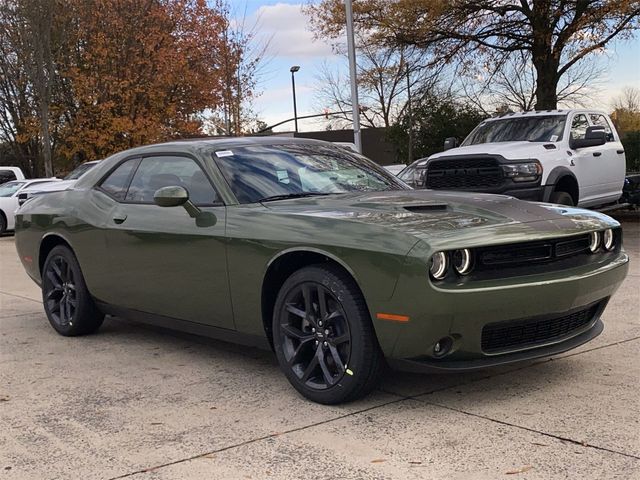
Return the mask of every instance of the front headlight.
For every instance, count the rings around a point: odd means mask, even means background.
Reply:
[[[612,229],[608,229],[603,232],[603,245],[606,251],[611,251],[615,248],[614,235]]]
[[[437,252],[431,257],[430,272],[431,276],[436,280],[442,280],[446,276],[448,267],[448,255],[444,252]]]
[[[502,167],[506,177],[518,182],[533,181],[537,181],[543,170],[540,162],[534,162],[511,164],[502,165]]]
[[[589,249],[591,253],[595,253],[598,249],[600,245],[600,233],[598,232],[591,232],[590,235],[590,240]]]

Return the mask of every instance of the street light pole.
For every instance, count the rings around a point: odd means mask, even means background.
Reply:
[[[293,101],[294,116],[295,132],[298,133],[298,125],[297,108],[296,99],[295,80],[294,76],[296,72],[300,70],[300,66],[295,65],[290,68],[292,85]]]
[[[359,106],[357,85],[356,68],[355,43],[354,36],[353,15],[352,0],[345,0],[346,14],[346,25],[349,63],[351,90],[352,114],[353,119],[354,141],[357,151],[362,153],[362,147],[360,125],[359,117],[360,111]]]

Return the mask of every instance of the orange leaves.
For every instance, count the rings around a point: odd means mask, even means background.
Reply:
[[[216,63],[224,44],[222,27],[224,20],[219,12],[209,7],[204,0],[71,0],[67,21],[75,27],[69,32],[60,70],[70,84],[73,100],[69,106],[69,121],[62,129],[62,148],[67,155],[77,153],[88,159],[106,156],[116,151],[146,143],[161,141],[177,137],[197,135],[200,131],[200,123],[195,119],[198,113],[218,106],[223,85]]]

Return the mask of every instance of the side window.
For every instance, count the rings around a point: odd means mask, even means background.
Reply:
[[[600,126],[604,127],[607,139],[607,142],[611,142],[615,140],[612,130],[606,118],[601,114],[590,114],[591,123],[595,126]]]
[[[585,139],[586,131],[589,126],[587,118],[583,113],[578,115],[574,116],[571,127],[571,138],[576,139]]]
[[[116,199],[120,201],[124,200],[127,190],[127,186],[135,168],[138,163],[139,159],[130,159],[120,165],[106,178],[102,182],[100,186],[101,189],[108,193]]]
[[[16,180],[16,177],[13,171],[9,170],[0,170],[0,184],[2,184],[11,181]]]
[[[199,165],[192,158],[177,156],[145,157],[140,164],[131,182],[125,201],[139,203],[153,203],[154,194],[158,189],[168,186],[181,186],[187,190],[191,201],[196,205],[212,205],[218,203],[218,197],[216,192]]]

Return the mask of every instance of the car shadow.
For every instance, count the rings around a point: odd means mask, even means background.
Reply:
[[[561,370],[556,367],[557,362],[541,359],[468,372],[421,374],[395,371],[387,368],[383,371],[377,390],[383,393],[406,398],[415,398],[437,393],[439,401],[457,397],[462,393],[459,388],[481,382],[486,391],[482,396],[489,402],[493,401],[504,394],[505,390],[514,390],[514,394],[522,394],[536,389],[552,387],[556,382],[561,383],[563,379]],[[277,359],[272,351],[243,346],[227,342],[109,316],[96,337],[105,337],[120,344],[135,344],[138,349],[153,351],[155,355],[167,355],[176,351],[189,351],[193,354],[207,358],[218,358],[222,356],[229,362],[254,362],[263,368],[273,369],[274,375],[280,375]],[[516,382],[512,374],[527,369],[526,374],[517,374]],[[253,375],[250,368],[246,375]]]

